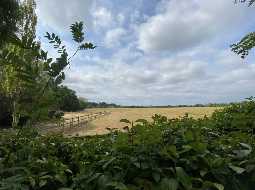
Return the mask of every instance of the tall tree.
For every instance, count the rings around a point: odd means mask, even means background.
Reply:
[[[20,7],[20,19],[18,23],[18,29],[19,27],[18,34],[18,35],[21,39],[26,40],[34,40],[36,36],[37,14],[36,16],[35,10],[36,8],[36,4],[34,0],[23,0],[23,2]]]
[[[17,23],[18,28],[16,32],[17,36],[26,48],[22,47],[17,44],[10,43],[2,49],[3,53],[7,55],[7,59],[3,59],[2,63],[2,76],[1,87],[5,93],[5,94],[11,101],[12,114],[13,122],[13,126],[16,126],[21,115],[21,110],[25,111],[24,110],[25,104],[22,104],[25,96],[31,99],[29,95],[35,88],[31,88],[33,83],[33,87],[36,87],[35,83],[36,79],[40,75],[39,70],[41,66],[36,60],[36,57],[32,49],[27,48],[32,45],[38,49],[40,44],[33,43],[35,36],[35,32],[36,22],[37,18],[35,12],[35,4],[34,0],[26,0],[22,2],[19,8],[19,12],[20,18]]]
[[[18,29],[16,33],[19,43],[10,43],[0,50],[0,65],[1,69],[0,84],[0,88],[5,95],[10,99],[12,116],[13,120],[12,125],[17,126],[20,116],[25,115],[31,115],[36,121],[41,114],[43,109],[47,111],[47,106],[52,105],[52,97],[54,97],[54,89],[61,84],[65,77],[64,70],[67,66],[71,64],[72,58],[81,50],[92,49],[96,48],[93,44],[85,41],[82,22],[77,22],[70,26],[73,39],[77,44],[77,48],[73,55],[69,56],[67,52],[66,47],[62,42],[60,38],[55,34],[46,33],[46,37],[58,53],[58,57],[54,60],[48,57],[48,53],[40,48],[40,43],[35,40],[36,34],[35,28],[37,20],[35,12],[35,7],[36,5],[34,0],[24,0],[20,7],[20,15],[22,17],[18,23]]]
[[[11,40],[15,35],[15,31],[16,33],[18,29],[17,24],[20,18],[19,5],[19,1],[17,0],[1,0],[0,3],[0,49],[7,41],[11,41]]]
[[[78,97],[76,95],[75,91],[72,90],[65,86],[61,86],[57,87],[55,91],[56,91],[55,95],[56,97],[56,101],[58,105],[58,108],[63,111],[76,111],[80,110],[80,103]]]

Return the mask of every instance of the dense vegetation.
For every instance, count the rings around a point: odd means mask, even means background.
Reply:
[[[26,129],[14,133],[7,132],[0,135],[0,189],[6,190],[41,189],[52,189],[73,190],[84,189],[88,190],[99,189],[140,190],[144,189],[181,190],[195,189],[210,190],[253,190],[255,182],[255,143],[254,139],[255,125],[255,103],[252,99],[244,103],[232,105],[214,113],[211,118],[195,119],[186,116],[175,119],[168,119],[163,116],[155,115],[152,122],[140,119],[134,123],[124,119],[121,121],[127,123],[126,132],[111,131],[108,135],[102,136],[67,138],[60,135],[53,135],[41,136],[35,130]]]

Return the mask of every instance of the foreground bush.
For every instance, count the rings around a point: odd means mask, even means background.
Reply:
[[[242,109],[231,106],[214,114],[212,118],[207,118],[196,120],[187,116],[176,119],[168,119],[163,116],[155,115],[152,122],[141,119],[134,123],[124,119],[127,124],[125,133],[114,131],[104,136],[65,138],[60,135],[51,135],[43,136],[32,130],[25,129],[18,133],[2,133],[0,137],[0,190],[21,190],[25,189],[56,190],[79,190],[83,189],[90,190],[98,189],[107,190],[115,189],[120,190],[191,190],[199,189],[204,190],[253,190],[255,186],[255,149],[254,137],[251,130],[238,130],[234,124],[235,120],[230,120],[226,115],[230,114],[235,118],[236,109],[242,115],[252,104],[244,103]],[[243,117],[242,127],[250,126]]]

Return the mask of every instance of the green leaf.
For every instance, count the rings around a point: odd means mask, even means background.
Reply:
[[[39,185],[39,187],[42,187],[46,185],[47,184],[47,180],[40,180]]]
[[[205,152],[207,147],[205,143],[196,142],[194,143],[189,144],[192,146],[193,150],[197,151],[197,152],[201,153]]]
[[[131,124],[131,122],[127,119],[121,119],[120,122],[125,123]]]
[[[222,184],[214,183],[214,186],[219,190],[224,190],[224,186]]]
[[[95,49],[97,47],[95,46],[91,43],[83,43],[85,44],[81,44],[79,47],[80,50]]]
[[[172,179],[164,178],[163,178],[160,183],[160,190],[177,190],[179,185],[178,186],[178,181],[176,179],[170,178]]]
[[[208,172],[203,170],[201,170],[200,173],[200,174],[203,178]]]
[[[186,188],[189,189],[192,187],[191,179],[186,173],[183,169],[182,167],[176,167],[175,170],[176,168],[176,173],[178,181]]]
[[[106,189],[107,183],[111,180],[109,176],[105,175],[101,175],[97,180],[97,185],[98,189]]]
[[[114,187],[115,190],[128,190],[128,189],[125,184],[124,184],[120,182],[111,182],[107,184],[107,186]]]
[[[89,178],[86,182],[89,183],[98,178],[98,177],[102,175],[101,173],[95,173],[94,175]]]
[[[231,164],[228,164],[229,169],[230,168],[238,174],[243,174],[241,173],[245,172],[245,169],[240,167],[235,166]]]
[[[243,143],[239,143],[241,146],[249,150],[252,150],[252,147],[250,145]]]
[[[237,158],[241,158],[240,159],[248,156],[252,151],[252,147],[250,145],[243,143],[239,143],[242,148],[243,148],[245,149],[237,150],[233,150],[233,152]]]
[[[185,137],[184,135],[185,139],[185,140],[189,141],[193,141],[194,139],[192,131],[188,130],[185,132]]]
[[[73,38],[74,41],[78,43],[81,43],[84,39],[83,24],[83,22],[76,22],[70,26],[71,31]]]
[[[210,181],[203,181],[203,188],[200,189],[203,189],[210,190],[208,189],[212,190],[210,189],[224,190],[224,186],[222,184],[214,183]]]
[[[139,119],[134,122],[136,122],[146,124],[148,123],[148,121],[144,119]]]
[[[237,158],[243,158],[248,156],[251,152],[251,150],[233,150],[233,152]]]
[[[154,172],[153,171],[152,176],[156,183],[157,181],[157,184],[160,180],[160,174],[158,172]]]
[[[116,160],[115,156],[114,158],[112,158],[103,165],[102,167],[104,170],[115,160]]]

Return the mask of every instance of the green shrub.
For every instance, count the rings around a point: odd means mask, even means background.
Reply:
[[[0,137],[0,189],[8,190],[17,189],[36,189],[45,190],[58,189],[67,190],[71,189],[78,190],[84,189],[89,190],[99,189],[106,190],[140,190],[144,189],[149,190],[165,189],[174,190],[191,190],[195,189],[208,190],[253,190],[255,182],[255,146],[254,137],[250,130],[236,130],[234,119],[228,119],[241,117],[243,121],[242,127],[249,129],[244,113],[248,114],[253,113],[254,104],[252,100],[239,105],[233,105],[215,113],[212,118],[194,119],[187,116],[175,119],[168,119],[163,116],[155,115],[152,122],[141,119],[134,122],[123,120],[127,125],[126,132],[113,131],[109,134],[101,136],[66,138],[60,135],[49,135],[43,136],[33,131],[23,131],[16,134],[15,131],[2,133]]]

